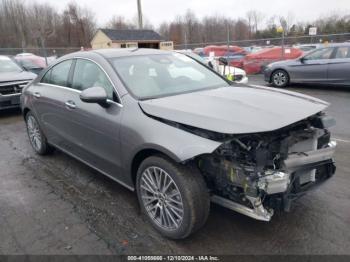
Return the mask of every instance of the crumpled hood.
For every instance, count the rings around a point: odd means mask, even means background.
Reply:
[[[23,72],[14,72],[4,73],[0,73],[0,83],[4,82],[21,81],[27,80],[31,80],[35,79],[37,75],[33,73],[25,71],[21,71]]]
[[[297,122],[322,111],[330,105],[327,102],[308,96],[297,93],[264,87],[239,87],[234,86],[190,93],[143,101],[139,102],[141,108],[146,114],[168,120],[203,129],[226,134],[240,134],[266,132],[276,130]]]

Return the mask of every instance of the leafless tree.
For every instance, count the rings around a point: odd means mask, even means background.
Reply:
[[[106,25],[107,28],[114,29],[135,29],[135,25],[130,23],[126,21],[125,17],[117,15],[116,15],[112,17]]]

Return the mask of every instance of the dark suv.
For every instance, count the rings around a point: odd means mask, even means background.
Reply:
[[[0,110],[17,107],[19,107],[20,101],[20,96],[23,88],[31,81],[36,78],[36,74],[29,72],[24,70],[10,58],[6,56],[0,56]]]

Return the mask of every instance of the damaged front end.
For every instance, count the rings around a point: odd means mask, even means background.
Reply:
[[[187,130],[202,136],[206,135],[211,139],[220,140],[224,142],[214,153],[200,156],[194,159],[205,178],[212,193],[212,201],[226,207],[256,219],[269,222],[275,210],[289,211],[292,201],[298,198],[311,189],[330,178],[335,172],[335,166],[332,158],[337,144],[330,139],[329,127],[335,124],[334,120],[322,113],[320,113],[309,118],[276,131],[263,133],[231,136],[213,133],[207,133],[202,130]]]

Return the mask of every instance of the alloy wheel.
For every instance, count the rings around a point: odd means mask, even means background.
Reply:
[[[278,72],[274,74],[273,77],[274,84],[277,86],[283,86],[287,83],[288,79],[285,73],[281,72]]]
[[[30,141],[32,145],[36,151],[40,151],[40,150],[42,146],[42,138],[38,123],[34,117],[30,115],[27,119],[27,127],[30,140]]]
[[[142,174],[140,182],[140,193],[143,204],[150,218],[158,225],[165,230],[175,230],[179,228],[183,220],[184,214],[184,207],[180,191],[172,178],[166,171],[158,167],[147,167]]]

